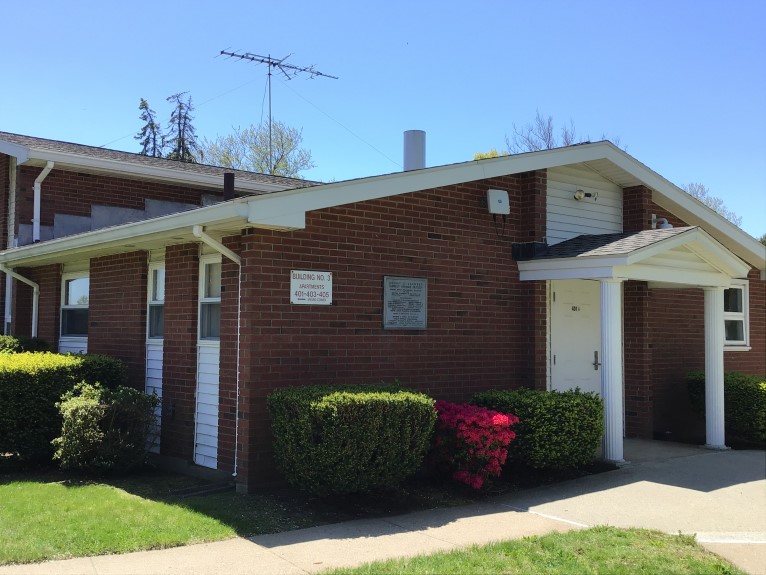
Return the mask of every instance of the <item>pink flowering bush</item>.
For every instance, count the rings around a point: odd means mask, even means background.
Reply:
[[[499,476],[507,457],[509,444],[516,436],[510,427],[519,421],[515,415],[502,413],[473,405],[436,401],[434,406],[438,415],[436,431],[430,457],[431,464],[440,471],[452,472],[452,478],[479,490],[490,478]]]

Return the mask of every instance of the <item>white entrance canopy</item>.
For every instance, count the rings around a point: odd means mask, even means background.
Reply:
[[[699,227],[681,227],[625,233],[580,236],[540,250],[528,260],[518,261],[521,280],[589,279],[600,281],[601,335],[601,393],[605,407],[604,458],[619,463],[623,461],[623,355],[621,283],[626,280],[646,281],[652,287],[694,287],[704,289],[706,434],[707,447],[725,449],[723,374],[724,326],[723,311],[723,290],[731,285],[731,279],[747,277],[750,267]]]
[[[732,278],[747,277],[750,267],[699,227],[680,227],[669,229],[644,230],[639,232],[580,236],[549,247],[546,251],[530,260],[518,262],[521,280],[596,279],[633,280],[650,282],[650,287],[686,287],[728,287]]]

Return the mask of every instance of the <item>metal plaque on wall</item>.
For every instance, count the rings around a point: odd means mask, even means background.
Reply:
[[[421,330],[427,328],[427,278],[384,276],[384,298],[383,325],[384,329],[414,329]]]

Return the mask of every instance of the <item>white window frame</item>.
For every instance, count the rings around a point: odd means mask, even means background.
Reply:
[[[217,304],[220,311],[221,297],[206,297],[206,279],[207,281],[206,267],[211,264],[222,264],[222,259],[221,254],[213,254],[200,257],[199,277],[198,310],[198,342],[203,344],[206,343],[217,345],[220,341],[220,335],[217,337],[203,337],[202,320],[203,322],[203,306],[213,304]]]
[[[156,262],[150,263],[148,268],[147,289],[147,316],[146,335],[147,341],[156,342],[162,342],[165,336],[151,336],[151,316],[152,308],[163,307],[163,335],[164,333],[164,309],[165,299],[154,299],[155,283],[155,272],[162,269],[163,292],[164,297],[166,283],[165,276],[165,261]]]
[[[70,309],[82,309],[89,310],[90,289],[89,272],[68,272],[62,274],[61,279],[60,317],[59,334],[60,340],[69,341],[87,341],[88,334],[83,335],[79,334],[76,335],[63,333],[64,319],[64,311]],[[76,304],[67,304],[67,282],[84,278],[88,279],[88,305]]]
[[[742,293],[742,312],[726,312],[724,309],[724,321],[741,321],[743,325],[743,330],[744,340],[733,341],[725,340],[724,344],[725,350],[732,351],[746,351],[750,349],[749,336],[749,284],[748,280],[738,279],[732,279],[730,287],[725,289],[739,289]]]

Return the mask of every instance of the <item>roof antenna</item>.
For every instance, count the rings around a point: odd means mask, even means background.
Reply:
[[[273,58],[269,55],[265,56],[254,54],[248,52],[240,53],[221,50],[219,54],[254,62],[266,64],[268,68],[267,80],[268,84],[269,104],[269,174],[273,174],[274,169],[273,162],[272,123],[272,103],[271,84],[272,68],[276,68],[283,73],[286,79],[289,80],[301,73],[308,73],[312,79],[316,77],[325,77],[333,79],[338,79],[337,77],[322,73],[316,70],[313,65],[305,67],[297,66],[285,63],[290,54],[280,59]]]

